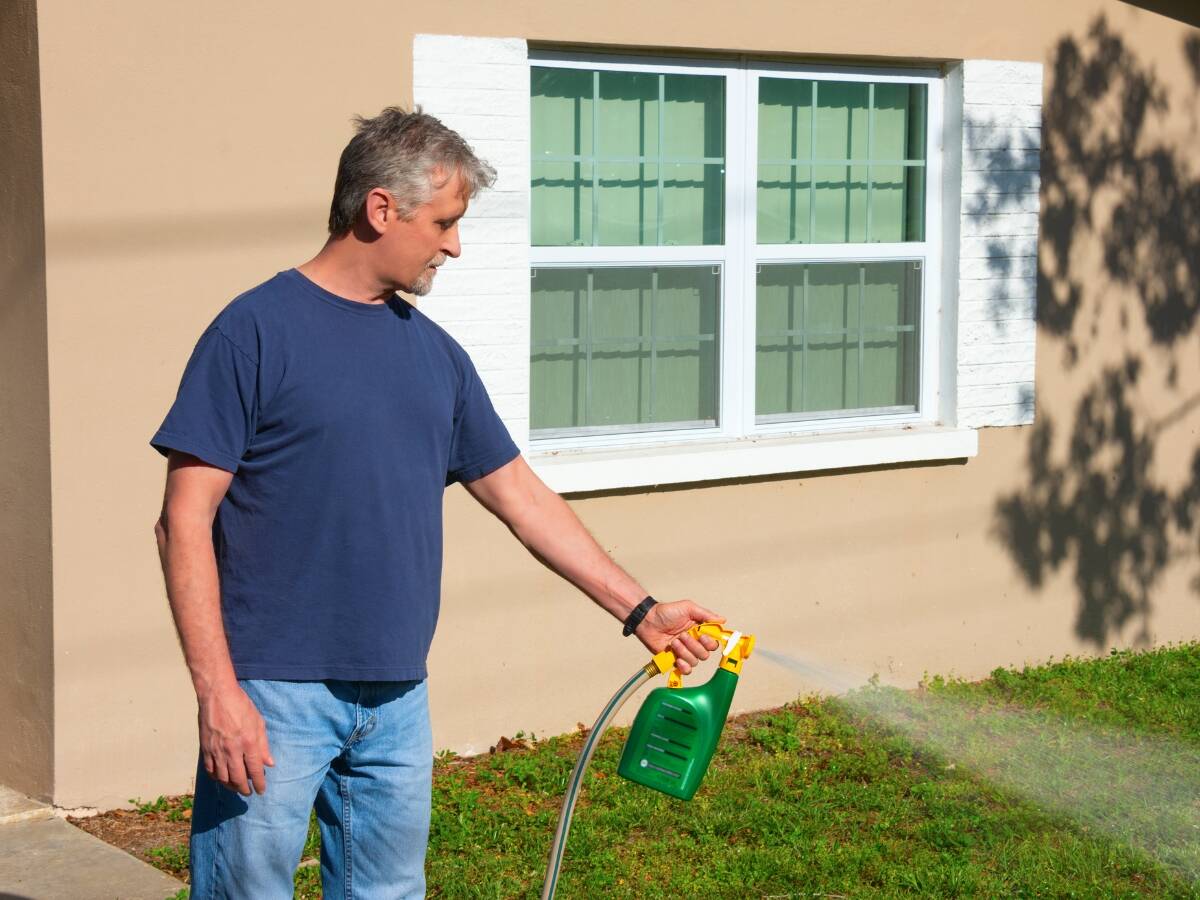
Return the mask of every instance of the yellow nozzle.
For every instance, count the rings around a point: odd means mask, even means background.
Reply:
[[[751,655],[755,642],[754,636],[724,628],[721,624],[713,622],[705,622],[690,628],[687,633],[697,638],[705,634],[717,640],[723,645],[720,667],[734,674],[740,675],[743,661]],[[668,679],[668,687],[682,687],[682,675],[675,669],[676,659],[675,654],[670,650],[664,650],[654,656],[646,668],[656,674],[670,672]]]

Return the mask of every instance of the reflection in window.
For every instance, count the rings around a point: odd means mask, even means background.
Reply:
[[[924,241],[926,86],[914,84],[821,81],[801,79],[763,78],[759,79],[757,207],[759,244],[814,243],[912,242]]]
[[[914,411],[918,393],[918,329],[921,289],[921,266],[912,260],[862,263],[764,264],[757,278],[756,373],[756,414],[760,422],[793,419],[812,414]]]
[[[725,81],[722,77],[533,67],[532,72],[532,243],[536,246],[571,246],[710,245],[724,242],[725,143],[724,124]]]
[[[531,427],[535,432],[561,429],[642,430],[647,426],[670,423],[675,427],[713,425],[717,415],[718,332],[720,277],[711,266],[661,266],[647,267],[535,268],[532,288]]]

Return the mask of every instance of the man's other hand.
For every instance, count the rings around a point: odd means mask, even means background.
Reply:
[[[250,796],[251,786],[260,795],[266,792],[264,766],[275,766],[270,752],[264,720],[246,693],[238,685],[215,692],[199,704],[199,739],[204,768],[210,778],[244,796]]]
[[[708,658],[710,652],[718,649],[719,643],[707,634],[696,638],[688,634],[688,628],[706,622],[724,623],[723,617],[689,600],[675,601],[653,605],[634,633],[653,654],[669,649],[676,655],[676,667],[682,676],[688,674],[700,661]]]

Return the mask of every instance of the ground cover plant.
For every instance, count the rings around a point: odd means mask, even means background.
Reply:
[[[1200,897],[1200,690],[1200,643],[1143,653],[1120,652],[1098,660],[1069,660],[1019,671],[999,670],[979,684],[933,677],[916,693],[882,691],[841,699],[806,698],[784,707],[730,720],[701,792],[687,805],[625,781],[614,774],[625,732],[617,729],[602,740],[576,812],[559,887],[559,897],[692,897],[722,893],[751,897]],[[577,734],[536,741],[506,741],[507,751],[465,760],[441,753],[436,765],[428,871],[430,897],[537,897],[565,786],[583,738]],[[134,810],[76,822],[175,875],[185,875],[187,798],[161,799]],[[1147,836],[1147,822],[1175,820],[1158,809],[1152,790],[1138,811],[1144,785],[1111,774],[1137,770],[1146,746],[1157,782],[1183,785],[1175,828]],[[1087,786],[1096,781],[1093,761],[1076,751],[1077,735],[1128,736],[1102,777],[1104,810],[1095,810]],[[317,834],[313,828],[297,878],[297,898],[320,897]],[[125,842],[103,823],[115,817],[133,822],[158,821],[157,844]],[[1013,767],[1013,758],[1033,759],[1032,767]],[[927,713],[951,704],[954,716]],[[1027,771],[1042,773],[1029,787]]]

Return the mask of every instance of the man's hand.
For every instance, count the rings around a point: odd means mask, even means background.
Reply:
[[[657,604],[652,607],[634,632],[646,647],[655,654],[669,648],[676,656],[676,667],[682,676],[688,674],[700,661],[708,658],[709,652],[718,649],[719,643],[707,634],[696,638],[687,633],[689,628],[704,622],[725,622],[723,617],[687,599],[675,602]]]
[[[213,693],[199,703],[199,741],[205,770],[211,779],[245,796],[250,796],[252,783],[255,792],[261,795],[266,791],[264,766],[275,766],[269,747],[265,724],[259,712],[245,692],[236,685]]]

